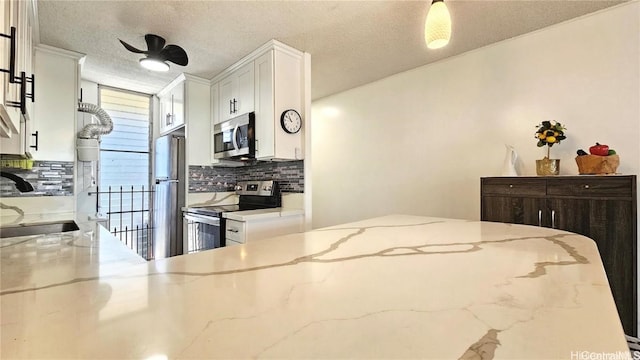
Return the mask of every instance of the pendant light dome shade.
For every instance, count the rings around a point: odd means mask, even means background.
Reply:
[[[446,46],[449,42],[451,34],[451,19],[449,11],[443,0],[433,0],[433,1],[427,15],[425,23],[425,39],[428,49],[437,49]]]

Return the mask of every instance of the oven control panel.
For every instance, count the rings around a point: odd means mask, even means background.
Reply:
[[[238,182],[235,188],[238,195],[250,195],[269,196],[273,196],[275,188],[273,179],[267,181],[244,181]]]

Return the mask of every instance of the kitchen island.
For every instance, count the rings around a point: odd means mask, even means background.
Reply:
[[[72,257],[47,256],[45,236],[2,239],[1,317],[1,358],[110,358],[163,359],[186,358],[296,358],[547,359],[573,359],[580,353],[628,353],[627,345],[595,243],[582,236],[552,229],[494,223],[399,215],[392,215],[363,221],[140,264],[123,265],[118,271],[99,271],[101,258],[96,256],[93,270],[86,262],[80,263],[78,273],[54,271],[59,266],[75,267]],[[90,242],[81,231],[64,236],[70,244],[80,239]],[[100,247],[113,245],[106,231],[99,239]]]

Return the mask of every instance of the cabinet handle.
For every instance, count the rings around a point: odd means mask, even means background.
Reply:
[[[31,134],[34,138],[35,136],[35,145],[32,145],[29,147],[35,149],[35,151],[38,151],[38,147],[39,131],[34,131],[36,132]]]
[[[229,114],[233,114],[233,101],[231,100],[229,100],[230,107]]]
[[[31,93],[26,95],[31,99],[31,102],[35,102],[35,74],[32,74],[30,78],[27,78],[27,81],[31,83]]]
[[[234,233],[238,233],[239,231],[239,230],[231,228],[230,228],[227,230]]]
[[[538,213],[538,226],[541,227],[542,225],[542,210],[539,210]]]
[[[587,184],[585,184],[584,187],[585,189],[589,189],[591,187]]]
[[[555,229],[555,210],[552,210],[551,212],[552,228]]]
[[[10,39],[10,52],[9,65],[9,69],[0,69],[1,72],[5,72],[9,74],[9,83],[16,83],[15,69],[16,67],[16,27],[12,26],[10,29],[10,35],[0,34],[0,36]]]
[[[26,90],[26,73],[22,70],[20,77],[20,109],[22,114],[26,116],[26,99],[27,95]]]
[[[172,115],[169,113],[167,113],[165,119],[165,125],[171,125],[172,121],[171,122]]]
[[[237,103],[237,101],[234,97],[233,102],[233,112],[236,113],[238,112],[237,105],[236,107]]]
[[[511,184],[510,183],[509,188],[513,188],[513,185]]]

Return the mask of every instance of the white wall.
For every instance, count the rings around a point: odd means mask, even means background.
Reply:
[[[577,148],[586,149],[596,141],[608,144],[620,153],[621,163],[618,171],[625,174],[638,174],[640,167],[640,25],[640,2],[632,2],[400,74],[316,101],[312,105],[312,134],[313,228],[391,213],[405,213],[471,219],[480,219],[479,177],[499,175],[505,155],[505,144],[512,144],[520,156],[517,166],[521,175],[535,175],[535,160],[544,157],[546,150],[536,147],[535,126],[544,120],[556,120],[566,125],[568,139],[552,148],[552,158],[561,158],[561,174],[578,174],[574,159]]]

